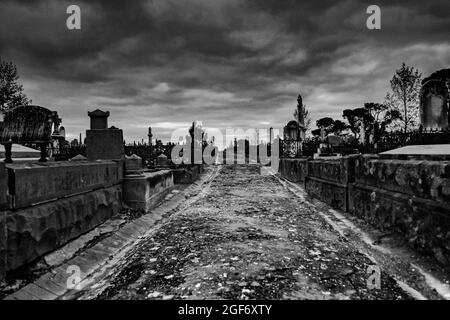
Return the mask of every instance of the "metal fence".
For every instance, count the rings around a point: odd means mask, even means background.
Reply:
[[[356,140],[351,143],[345,142],[340,146],[331,147],[331,152],[345,155],[361,153],[364,154],[376,154],[409,145],[446,144],[450,144],[450,129],[418,129],[405,132],[401,131],[388,133],[380,137],[376,142],[363,144]],[[309,157],[314,155],[317,151],[321,143],[320,138],[315,137],[306,139],[302,142],[293,140],[280,140],[280,154],[284,157],[288,158]]]
[[[282,157],[289,158],[296,158],[301,156],[302,154],[302,141],[293,139],[283,139],[285,140],[280,140],[280,153]]]

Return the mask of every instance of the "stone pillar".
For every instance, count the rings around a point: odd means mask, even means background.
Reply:
[[[449,125],[448,98],[448,89],[443,81],[436,79],[431,79],[422,86],[420,97],[420,118],[421,124],[424,129],[448,129]]]
[[[125,160],[125,154],[123,140],[123,133],[120,129],[113,127],[108,128],[107,119],[111,113],[102,111],[98,109],[92,112],[88,112],[91,122],[91,129],[86,131],[87,156],[88,160]]]

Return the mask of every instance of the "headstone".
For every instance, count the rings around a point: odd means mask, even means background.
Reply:
[[[293,120],[289,122],[288,123],[284,128],[283,133],[284,139],[291,140],[299,140],[300,137],[299,132],[299,126],[297,122]]]
[[[88,112],[88,116],[90,117],[90,129],[92,130],[103,129],[107,129],[108,127],[108,120],[107,120],[110,114],[109,111],[104,112],[104,111],[97,109],[91,112]]]
[[[167,156],[163,154],[162,154],[157,157],[157,165],[160,166],[168,166],[169,164]]]
[[[97,110],[88,113],[91,119],[91,129],[86,131],[87,158],[90,160],[124,160],[125,156],[123,140],[123,134],[122,130],[118,129],[113,126],[108,129],[107,119],[109,115],[109,111],[105,112],[97,109]]]
[[[448,99],[448,89],[443,81],[435,79],[431,79],[422,86],[420,97],[420,115],[422,128],[445,129],[449,128],[448,107],[447,103]]]
[[[133,154],[130,156],[126,156],[125,159],[125,168],[126,174],[138,174],[142,175],[143,173],[142,162],[142,158],[136,155],[137,154]]]

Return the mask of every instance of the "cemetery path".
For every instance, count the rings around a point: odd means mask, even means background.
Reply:
[[[317,213],[317,208],[308,201],[296,196],[275,176],[260,175],[260,167],[247,165],[220,166],[200,193],[186,206],[174,213],[151,233],[130,250],[104,282],[108,284],[94,296],[99,299],[411,299],[388,272],[381,271],[381,289],[368,287],[368,267],[374,265],[373,260],[339,232],[321,215]],[[376,286],[375,275],[369,283]]]

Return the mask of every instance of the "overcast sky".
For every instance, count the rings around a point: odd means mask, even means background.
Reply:
[[[292,119],[297,95],[301,93],[314,121],[325,116],[340,118],[344,108],[359,107],[365,102],[382,102],[394,71],[403,61],[418,68],[424,76],[450,65],[450,0],[369,1],[215,0],[144,0],[122,1],[0,0],[0,57],[16,63],[27,95],[36,104],[58,111],[68,134],[74,137],[88,128],[89,122],[87,111],[99,108],[111,111],[110,124],[123,129],[126,140],[146,138],[147,126],[153,126],[154,137],[168,140],[172,129],[187,126],[194,120],[201,120],[204,126],[218,128],[235,127],[250,128],[281,127]],[[80,5],[82,30],[71,31],[66,28],[66,7],[71,4]],[[371,3],[381,6],[381,30],[370,31],[366,27],[366,9]]]

